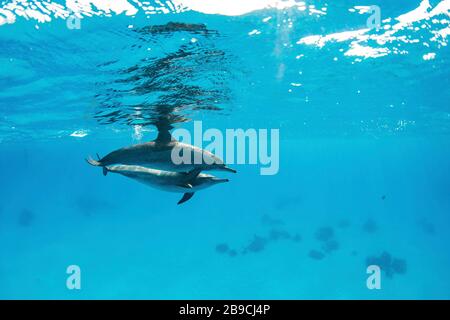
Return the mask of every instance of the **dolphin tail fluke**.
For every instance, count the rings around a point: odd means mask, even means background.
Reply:
[[[90,157],[85,160],[91,165],[94,166],[101,166],[101,163],[100,162],[95,160]]]
[[[90,157],[85,160],[91,165],[94,166],[102,166],[102,164],[98,161],[95,160]],[[104,165],[103,167],[103,175],[106,176],[108,171],[108,170]]]
[[[178,205],[183,203],[187,201],[193,197],[194,193],[195,192],[186,192],[188,193],[184,193],[183,197],[179,200],[177,204],[178,204]]]

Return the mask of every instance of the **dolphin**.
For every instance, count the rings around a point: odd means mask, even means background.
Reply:
[[[236,170],[228,167],[224,164],[223,160],[208,151],[195,146],[177,141],[173,138],[168,130],[159,130],[157,138],[153,141],[129,146],[113,151],[102,158],[95,160],[89,157],[87,160],[91,165],[100,166],[104,168],[103,172],[105,176],[107,171],[104,167],[116,164],[144,166],[160,170],[180,172],[189,172],[195,169],[208,170],[222,170],[236,173]],[[172,151],[181,157],[189,154],[191,159],[190,163],[183,163],[177,164],[172,161]],[[195,159],[202,159],[200,164],[195,163]]]
[[[130,178],[139,182],[155,188],[171,192],[183,193],[183,197],[179,200],[177,204],[183,203],[189,200],[193,196],[196,191],[212,186],[212,185],[230,181],[227,179],[218,178],[212,175],[200,173],[201,169],[197,168],[188,173],[182,172],[173,172],[149,168],[133,165],[112,165],[110,166],[105,166],[106,173],[110,172],[117,173]]]

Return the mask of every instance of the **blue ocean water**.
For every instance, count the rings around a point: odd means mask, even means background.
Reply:
[[[132,1],[100,6],[96,1],[54,2],[26,1],[2,1],[0,16],[0,298],[7,299],[444,299],[450,298],[450,161],[450,67],[448,43],[450,24],[450,1],[347,1],[337,4],[326,1],[258,1],[221,3],[212,0],[200,5],[194,1]],[[175,128],[193,129],[193,121],[201,121],[204,128],[280,129],[278,174],[260,175],[261,164],[232,165],[239,173],[213,172],[217,176],[229,178],[230,182],[199,191],[188,203],[176,205],[182,195],[157,190],[118,175],[103,176],[100,169],[87,165],[85,158],[156,138],[155,124],[164,117]],[[368,264],[381,266],[381,289],[369,290],[366,284]],[[81,290],[68,290],[66,268],[75,264],[81,269]],[[378,7],[381,19],[378,28],[367,22]]]

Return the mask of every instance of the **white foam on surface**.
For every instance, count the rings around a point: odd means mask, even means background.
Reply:
[[[14,23],[18,17],[42,23],[50,22],[54,19],[64,19],[74,15],[79,18],[103,15],[107,16],[118,15],[135,16],[140,10],[148,14],[165,14],[174,12],[178,13],[191,10],[206,14],[216,14],[234,16],[242,15],[264,9],[273,9],[284,10],[289,9],[308,10],[307,14],[318,17],[326,15],[328,11],[326,7],[319,9],[311,4],[307,5],[304,1],[288,0],[207,0],[181,0],[161,1],[157,0],[149,1],[127,0],[68,0],[60,3],[45,1],[11,0],[0,9],[0,26]],[[316,34],[301,37],[296,44],[314,46],[321,48],[330,43],[349,42],[348,47],[343,54],[347,56],[358,56],[362,58],[372,58],[381,57],[391,53],[397,54],[400,50],[394,50],[393,46],[403,43],[436,43],[440,46],[447,46],[450,30],[450,4],[450,0],[442,0],[433,7],[428,0],[422,0],[416,8],[394,18],[384,16],[380,30],[363,28],[328,34]],[[410,30],[412,27],[414,31],[429,30],[430,39],[422,39],[418,32],[407,37],[401,34],[403,30]],[[370,6],[354,6],[348,10],[369,17],[370,11]],[[247,34],[251,36],[261,34],[257,28]],[[268,22],[271,17],[267,17],[263,21]],[[37,30],[40,25],[36,24]]]
[[[202,0],[177,0],[172,2],[195,11],[208,14],[217,14],[235,16],[246,14],[255,11],[270,8],[274,8],[280,10],[295,7],[304,7],[306,2],[300,2],[293,0],[244,0],[246,1],[239,0],[212,0],[208,1]]]
[[[368,58],[374,58],[381,57],[386,55],[390,53],[389,49],[385,48],[372,48],[374,47],[360,45],[360,44],[356,42],[351,44],[351,46],[349,50],[343,55],[348,56],[352,56]]]
[[[338,42],[346,41],[351,39],[358,38],[362,39],[367,32],[371,29],[367,29],[363,29],[352,31],[348,31],[337,33],[330,34],[322,36],[323,35],[314,35],[301,38],[297,43],[298,44],[314,45],[319,47],[323,47],[326,43],[331,41]]]
[[[22,17],[28,20],[33,19],[41,23],[50,21],[54,18],[60,18],[64,19],[73,14],[79,17],[88,17],[96,15],[118,15],[122,14],[132,16],[137,14],[140,10],[148,14],[161,14],[178,13],[190,10],[206,14],[217,14],[231,16],[238,16],[265,9],[275,9],[282,10],[292,8],[296,8],[300,10],[305,10],[305,2],[293,0],[229,0],[225,1],[221,0],[179,0],[163,1],[155,0],[151,1],[125,0],[66,0],[64,4],[48,1],[39,1],[13,0],[4,5],[0,12],[0,25],[8,23],[14,23],[16,16]],[[310,14],[316,14],[325,15],[327,10],[318,10],[311,7]]]
[[[432,53],[428,53],[424,55],[423,56],[423,60],[431,60],[435,59],[436,55],[437,54],[430,52]]]
[[[389,53],[400,54],[406,53],[406,51],[395,48],[390,50],[388,46],[384,47],[373,47],[374,42],[380,46],[397,44],[399,46],[403,43],[418,43],[424,41],[418,33],[417,38],[409,37],[399,34],[404,30],[408,30],[420,23],[420,27],[416,27],[414,31],[424,30],[428,30],[432,36],[429,40],[435,42],[442,46],[446,46],[448,41],[447,38],[450,33],[450,24],[448,19],[442,19],[441,16],[450,16],[450,0],[442,0],[433,8],[428,0],[422,0],[418,7],[395,18],[387,18],[381,21],[384,23],[391,23],[393,19],[397,23],[382,25],[379,31],[367,28],[330,34],[320,35],[311,35],[300,38],[296,43],[299,44],[319,47],[320,48],[324,47],[327,43],[334,42],[350,41],[348,50],[344,52],[344,56],[355,56],[363,58],[376,58],[388,55]],[[368,13],[369,7],[357,6],[349,9],[350,12]],[[438,31],[431,30],[432,26],[435,28],[440,25],[446,26]]]
[[[6,24],[11,24],[15,22],[16,18],[16,16],[10,11],[2,9],[0,9],[0,26]]]
[[[248,33],[249,36],[261,34],[261,32],[259,30],[255,29],[251,31]]]
[[[70,134],[71,137],[82,138],[83,138],[88,135],[88,131],[86,130],[80,129],[82,130],[77,130]]]

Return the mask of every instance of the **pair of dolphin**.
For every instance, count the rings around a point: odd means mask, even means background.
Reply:
[[[168,130],[159,131],[158,136],[154,141],[130,146],[113,151],[97,161],[91,158],[86,159],[88,163],[94,166],[98,166],[103,167],[103,174],[105,175],[109,172],[117,173],[135,180],[144,184],[168,191],[183,193],[183,197],[179,200],[178,204],[188,201],[194,194],[197,191],[219,183],[228,182],[228,179],[221,179],[212,175],[201,173],[204,170],[221,170],[235,173],[236,171],[226,166],[222,160],[210,152],[189,144],[179,142],[173,138]],[[189,152],[191,160],[199,158],[204,160],[200,164],[190,163],[185,163],[175,164],[172,160],[172,153],[175,148],[184,154]]]

